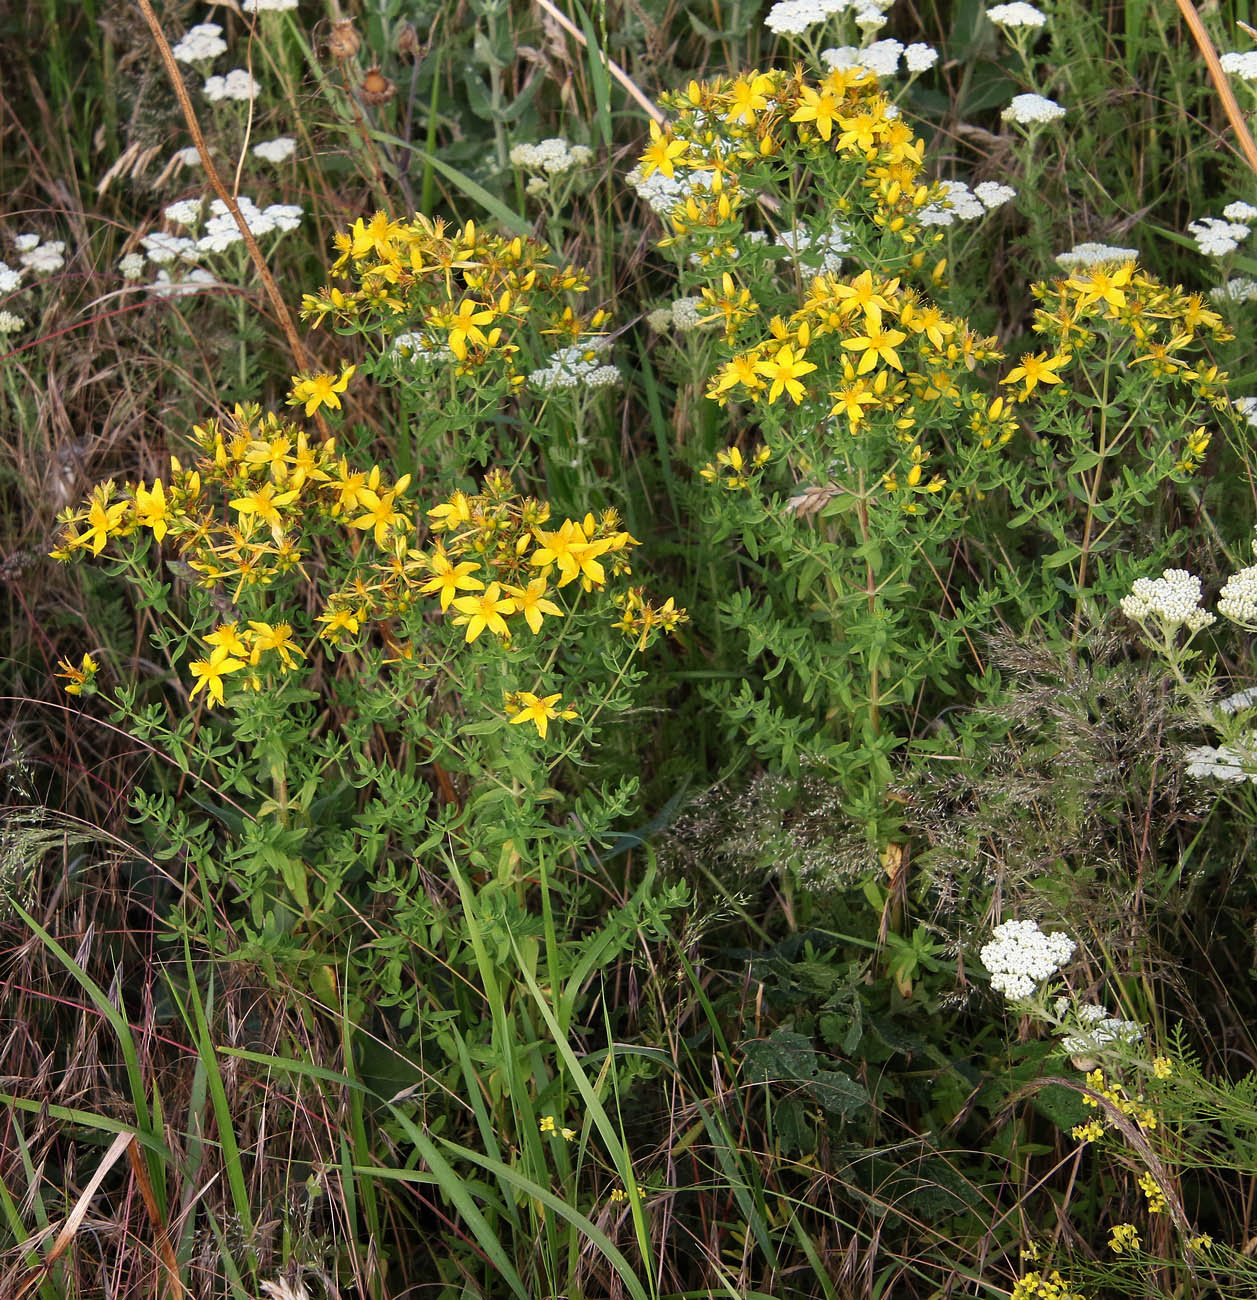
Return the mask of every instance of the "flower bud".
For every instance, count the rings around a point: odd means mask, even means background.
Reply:
[[[328,51],[335,60],[346,60],[355,57],[361,47],[361,38],[352,19],[340,19],[333,24],[328,41]]]

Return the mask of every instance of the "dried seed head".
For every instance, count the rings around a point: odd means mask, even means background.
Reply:
[[[328,41],[328,50],[332,57],[338,60],[346,60],[355,57],[361,47],[361,38],[352,19],[340,19],[333,24]]]
[[[379,106],[388,103],[396,94],[396,84],[381,73],[378,64],[368,69],[361,84],[361,96],[366,105]]]
[[[397,30],[395,38],[395,45],[399,55],[413,59],[419,57],[421,53],[421,46],[416,29],[411,22],[403,22]]]

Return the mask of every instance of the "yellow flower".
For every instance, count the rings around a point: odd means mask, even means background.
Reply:
[[[356,365],[348,365],[338,379],[327,373],[321,373],[308,377],[293,376],[293,387],[287,400],[289,405],[298,406],[304,403],[306,417],[312,416],[323,405],[336,409],[342,408],[339,394],[344,392],[356,369]]]
[[[768,108],[767,93],[773,89],[773,79],[765,74],[751,73],[737,79],[728,93],[731,101],[730,111],[725,114],[726,121],[754,126],[757,113]]]
[[[674,176],[674,163],[685,155],[689,147],[686,142],[671,138],[662,131],[657,123],[653,119],[650,123],[651,142],[643,153],[640,165],[643,178],[647,178],[656,170],[669,177]]]
[[[515,711],[509,720],[512,725],[533,722],[540,737],[544,739],[547,735],[549,721],[556,718],[571,719],[577,716],[575,710],[568,709],[562,710],[556,707],[561,699],[561,692],[544,697],[539,697],[531,692],[521,691],[508,696],[507,707]]]
[[[840,111],[838,102],[829,90],[817,91],[809,87],[803,87],[800,93],[801,105],[790,118],[791,123],[813,122],[823,141],[828,142]]]
[[[556,563],[561,574],[557,586],[561,587],[581,576],[595,585],[601,586],[605,581],[605,573],[601,565],[597,563],[597,556],[612,548],[614,541],[589,542],[581,525],[567,519],[558,530],[545,531],[538,528],[534,530],[539,545],[530,558],[531,564],[540,568]]]
[[[277,653],[287,669],[294,668],[293,655],[301,656],[304,652],[293,641],[293,630],[288,623],[279,623],[272,626],[264,622],[251,620],[249,626],[254,635],[250,662],[255,665],[259,662],[261,653],[265,651],[273,651]]]
[[[352,609],[345,607],[329,610],[317,617],[316,621],[325,625],[319,631],[319,637],[330,640],[336,638],[343,632],[355,635],[360,629],[360,618]]]
[[[1209,1234],[1205,1233],[1190,1238],[1187,1243],[1189,1249],[1195,1251],[1202,1251],[1211,1249],[1215,1243]]]
[[[473,643],[486,628],[502,638],[509,638],[509,629],[502,615],[515,612],[515,602],[511,599],[502,597],[499,583],[493,582],[481,594],[454,599],[453,606],[461,615],[454,620],[457,625],[466,624],[465,643]]]
[[[471,300],[464,299],[453,312],[433,315],[430,323],[448,332],[447,343],[454,356],[461,361],[466,359],[468,342],[478,346],[484,346],[488,341],[480,326],[491,323],[495,317],[495,311]]]
[[[91,690],[94,686],[94,679],[99,667],[89,652],[85,653],[77,667],[65,658],[59,660],[56,675],[65,678],[64,690],[67,695],[81,695],[85,689]]]
[[[841,341],[844,348],[861,353],[856,374],[863,375],[874,369],[879,359],[901,372],[903,367],[895,347],[908,337],[905,332],[895,329],[882,329],[881,309],[871,304],[866,307],[865,334]]]
[[[102,485],[95,490],[87,518],[88,529],[75,540],[80,547],[90,545],[94,556],[101,553],[112,531],[116,530],[127,508],[126,501],[108,504],[108,499],[113,487],[112,482]]]
[[[798,377],[816,370],[816,366],[805,359],[801,349],[796,353],[790,344],[783,344],[771,359],[761,360],[755,366],[756,371],[771,381],[768,399],[770,403],[774,402],[784,389],[797,405],[802,401],[806,391]]]
[[[536,635],[541,629],[544,613],[561,618],[563,610],[545,597],[548,589],[548,583],[544,577],[539,577],[530,581],[526,589],[507,585],[504,590],[514,599],[515,612],[522,613],[532,632]]]
[[[1152,1070],[1155,1078],[1164,1080],[1170,1078],[1173,1072],[1172,1062],[1166,1056],[1159,1056],[1152,1062]]]
[[[194,698],[200,691],[207,688],[207,704],[212,708],[214,703],[224,703],[223,676],[246,667],[244,661],[231,657],[227,648],[223,646],[216,646],[208,660],[193,661],[189,666],[196,683],[190,693],[190,698]]]
[[[446,611],[459,590],[471,591],[484,590],[484,582],[470,576],[479,566],[472,562],[461,562],[456,565],[452,564],[442,549],[437,549],[432,555],[431,566],[434,576],[421,585],[420,591],[425,594],[440,594],[441,611]]]
[[[1039,383],[1050,384],[1058,384],[1063,381],[1054,372],[1070,360],[1069,354],[1059,354],[1049,358],[1045,353],[1024,356],[1018,366],[1014,367],[1000,383],[1005,385],[1015,383],[1019,380],[1024,380],[1025,386],[1022,396],[1028,396]]]
[[[1127,1251],[1135,1252],[1141,1248],[1141,1239],[1136,1228],[1133,1224],[1125,1223],[1116,1225],[1110,1230],[1109,1248],[1116,1254],[1121,1254]]]
[[[155,538],[160,542],[166,534],[168,527],[168,505],[161,480],[155,480],[151,491],[140,482],[135,489],[135,517],[137,523],[151,528]]]
[[[243,496],[230,501],[229,505],[243,516],[256,515],[261,518],[271,527],[273,534],[279,535],[283,528],[283,521],[278,508],[290,504],[297,498],[298,494],[295,490],[280,493],[276,493],[274,483],[269,481],[260,487],[248,492]]]
[[[357,490],[358,504],[367,512],[350,523],[352,527],[360,529],[373,529],[376,545],[382,548],[386,545],[389,529],[395,526],[406,526],[408,518],[395,509],[395,497],[409,485],[410,475],[404,475],[393,488],[379,493],[370,486]]]
[[[1138,1185],[1145,1195],[1149,1214],[1155,1214],[1164,1213],[1168,1207],[1168,1202],[1163,1190],[1151,1173],[1145,1172],[1138,1180]]]
[[[247,658],[249,654],[249,649],[239,632],[237,621],[221,625],[204,638],[206,643],[216,648],[225,648],[230,655]]]

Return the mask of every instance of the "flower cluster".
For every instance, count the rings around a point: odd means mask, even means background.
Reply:
[[[986,16],[992,23],[1005,28],[1042,28],[1046,22],[1046,15],[1033,5],[1022,0],[1013,0],[1013,2],[991,6],[986,11]]]
[[[26,233],[16,237],[15,241],[21,266],[37,274],[50,274],[60,270],[65,266],[65,241],[42,241],[40,235],[33,233]]]
[[[1215,287],[1210,291],[1211,300],[1219,302],[1246,303],[1257,299],[1257,281],[1244,277],[1232,277],[1223,284]]]
[[[342,280],[303,297],[302,315],[316,327],[327,321],[339,326],[355,325],[384,335],[395,373],[429,372],[436,366],[469,383],[488,405],[525,388],[531,378],[535,388],[607,386],[621,377],[605,356],[605,311],[579,314],[571,304],[588,289],[588,276],[576,267],[550,262],[548,246],[534,239],[510,238],[475,225],[452,228],[418,214],[411,221],[397,221],[379,212],[369,221],[358,219],[348,231],[335,236],[333,274]],[[534,362],[539,355],[547,358],[539,369]]]
[[[274,164],[279,164],[292,157],[296,149],[296,142],[294,138],[286,136],[280,136],[268,141],[262,141],[253,146],[252,153],[257,157]]]
[[[343,651],[360,645],[373,630],[396,657],[414,658],[415,648],[399,641],[407,615],[428,597],[461,628],[464,643],[474,643],[487,631],[507,643],[517,627],[537,636],[547,618],[565,618],[582,593],[601,592],[611,580],[630,573],[629,554],[638,543],[622,527],[614,510],[552,525],[548,504],[518,495],[506,473],[491,471],[478,495],[459,492],[427,513],[426,527],[436,540],[427,550],[415,544],[425,521],[405,500],[409,475],[389,483],[378,466],[355,470],[330,439],[313,443],[301,429],[256,407],[237,407],[233,415],[193,429],[198,455],[189,468],[173,457],[169,483],[100,484],[82,509],[64,511],[56,558],[70,560],[138,533],[175,550],[198,584],[237,604],[246,593],[271,588],[285,574],[300,573],[317,537],[339,533],[341,577],[311,622],[312,641],[303,645],[290,622],[252,620],[224,623],[202,638],[206,654],[190,663],[194,695],[203,692],[209,705],[224,703],[226,679],[235,675],[248,688],[261,689],[267,673],[290,673],[319,641]],[[674,631],[686,616],[670,602],[656,609],[632,588],[614,603],[619,613],[613,624],[645,647],[649,630]],[[548,719],[566,716],[556,697],[520,692],[512,706],[544,736]],[[368,544],[348,545],[354,534]]]
[[[771,457],[770,449],[765,445],[760,445],[748,459],[736,445],[717,452],[715,463],[709,462],[700,469],[701,476],[711,482],[718,483],[727,491],[740,491],[749,487],[756,472],[762,469]]]
[[[1018,1278],[1010,1295],[1010,1300],[1086,1300],[1085,1296],[1071,1290],[1069,1285],[1057,1270],[1053,1270],[1049,1273],[1035,1271],[1029,1272]]]
[[[1193,220],[1189,225],[1187,232],[1195,241],[1199,251],[1206,256],[1223,257],[1233,252],[1250,233],[1250,227],[1242,222],[1210,217]]]
[[[1009,920],[993,929],[992,940],[980,950],[979,958],[990,974],[992,987],[1012,1002],[1032,996],[1040,984],[1053,976],[1068,963],[1076,947],[1075,942],[1062,932],[1046,934],[1035,921]]]
[[[1125,615],[1140,624],[1155,618],[1168,633],[1185,626],[1192,635],[1216,622],[1215,616],[1200,607],[1201,588],[1200,579],[1183,569],[1167,569],[1159,579],[1140,578],[1133,583],[1131,593],[1122,599],[1121,607]]]
[[[230,71],[224,75],[214,75],[207,78],[202,89],[206,99],[212,102],[227,100],[247,102],[255,99],[261,91],[261,86],[247,69],[239,68]]]
[[[1132,1097],[1120,1081],[1107,1079],[1102,1069],[1096,1067],[1085,1074],[1085,1083],[1090,1092],[1082,1095],[1083,1104],[1099,1112],[1101,1103],[1092,1093],[1105,1100],[1120,1114],[1135,1121],[1147,1132],[1155,1131],[1159,1125],[1157,1112],[1147,1105],[1142,1092]],[[1075,1140],[1086,1142],[1098,1140],[1110,1127],[1110,1121],[1106,1113],[1081,1125],[1076,1126],[1070,1131]]]
[[[861,46],[846,46],[826,48],[820,54],[821,63],[830,71],[861,67],[881,78],[894,77],[899,71],[902,56],[904,70],[912,77],[934,66],[939,57],[937,49],[923,43],[914,43],[907,46],[895,39],[884,39]]]
[[[1074,1013],[1079,1024],[1078,1031],[1062,1038],[1062,1047],[1073,1057],[1090,1057],[1107,1047],[1117,1044],[1134,1044],[1143,1037],[1143,1028],[1138,1022],[1111,1016],[1106,1008],[1097,1004],[1083,1004],[1075,1009]]]
[[[1138,1252],[1141,1247],[1141,1239],[1137,1229],[1133,1224],[1123,1223],[1114,1226],[1110,1231],[1109,1248],[1116,1254],[1130,1253]]]
[[[1220,592],[1217,608],[1224,617],[1251,630],[1257,629],[1257,566],[1249,566],[1230,576]]]
[[[191,27],[178,42],[172,46],[172,54],[176,60],[190,64],[211,60],[228,49],[227,44],[221,39],[222,27],[216,23],[202,23]]]
[[[1221,781],[1234,784],[1248,781],[1257,784],[1257,737],[1250,735],[1249,739],[1222,746],[1199,746],[1188,749],[1184,755],[1187,776],[1197,779]]]
[[[849,12],[853,13],[855,24],[865,30],[875,30],[885,24],[884,12],[890,5],[890,0],[778,0],[771,7],[765,19],[765,27],[776,35],[801,35],[810,28]]]
[[[1139,250],[1093,242],[1083,242],[1055,256],[1055,260],[1064,270],[1071,271],[1109,264],[1139,261]]]
[[[1247,51],[1243,52],[1226,52],[1221,54],[1220,63],[1223,71],[1247,81],[1257,80],[1257,51]]]
[[[1045,124],[1064,117],[1066,111],[1064,107],[1049,98],[1033,93],[1024,93],[1015,96],[1000,114],[1003,119],[1018,124],[1031,126]]]
[[[571,144],[563,138],[553,137],[534,143],[520,142],[511,147],[509,158],[511,165],[526,171],[540,173],[547,177],[559,176],[575,168],[586,166],[592,161],[593,153],[587,146]]]

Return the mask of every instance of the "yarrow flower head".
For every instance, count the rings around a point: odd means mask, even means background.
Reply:
[[[272,163],[278,164],[293,156],[296,148],[296,142],[293,137],[281,136],[268,141],[261,141],[253,147],[252,152],[255,156]]]
[[[825,21],[851,8],[851,0],[778,0],[769,10],[764,21],[765,28],[776,35],[800,35],[809,28]]]
[[[254,13],[270,11],[275,12],[289,11],[297,7],[299,0],[243,0],[242,8],[244,13]]]
[[[1012,1002],[1032,996],[1040,984],[1054,975],[1068,963],[1076,947],[1075,942],[1062,932],[1046,934],[1035,921],[1008,920],[994,929],[991,941],[980,950],[979,958],[991,975],[991,986]]]
[[[1257,625],[1257,566],[1249,566],[1230,576],[1221,591],[1217,606],[1220,613],[1232,622],[1251,628]]]
[[[534,144],[523,142],[514,145],[510,151],[509,160],[512,165],[522,169],[543,173],[547,176],[559,176],[575,168],[588,165],[593,159],[592,149],[582,145],[571,145],[561,137],[551,137]]]
[[[1232,277],[1223,284],[1213,287],[1210,291],[1211,301],[1218,302],[1246,303],[1257,299],[1257,281],[1244,277]]]
[[[904,51],[904,61],[907,71],[912,74],[916,74],[928,70],[936,64],[939,58],[938,50],[924,43],[917,42],[908,45]]]
[[[1216,780],[1234,784],[1246,781],[1257,783],[1257,745],[1253,744],[1254,737],[1246,742],[1242,740],[1230,745],[1216,747],[1204,746],[1190,748],[1184,754],[1186,774],[1192,778],[1202,780]]]
[[[20,316],[5,309],[0,309],[0,335],[18,332],[25,327],[25,320]]]
[[[1225,256],[1234,251],[1250,232],[1250,228],[1242,223],[1207,217],[1190,222],[1188,232],[1195,241],[1200,252],[1205,255],[1218,257]]]
[[[123,256],[118,263],[119,272],[125,280],[134,281],[141,279],[144,273],[145,259],[143,254],[133,251]]]
[[[1093,242],[1085,242],[1076,245],[1071,249],[1056,255],[1055,261],[1063,268],[1070,271],[1112,263],[1121,263],[1140,258],[1139,250]]]
[[[1120,601],[1123,613],[1132,620],[1142,623],[1157,618],[1168,632],[1185,626],[1192,635],[1216,622],[1215,616],[1200,607],[1201,589],[1200,579],[1183,569],[1167,569],[1159,579],[1140,578],[1134,582],[1130,593]]]
[[[1072,1056],[1094,1057],[1098,1051],[1116,1044],[1131,1044],[1139,1042],[1143,1036],[1143,1026],[1138,1022],[1111,1016],[1105,1007],[1097,1004],[1083,1004],[1077,1008],[1075,1014],[1079,1024],[1079,1032],[1065,1036],[1062,1040],[1062,1048]]]
[[[250,101],[255,99],[260,92],[261,86],[246,69],[234,69],[226,74],[209,77],[204,84],[203,91],[207,99],[214,103],[223,100]]]
[[[23,272],[10,267],[0,260],[0,293],[11,293],[20,287]]]
[[[1219,61],[1224,72],[1247,81],[1257,80],[1257,51],[1247,51],[1243,52],[1228,52],[1221,54]]]
[[[986,14],[992,23],[1005,28],[1042,28],[1046,22],[1046,15],[1032,4],[1019,0],[1013,2],[994,6],[987,9]]]
[[[65,264],[64,252],[65,248],[65,241],[51,241],[39,244],[37,236],[24,236],[19,239],[19,260],[24,267],[38,274],[49,274],[60,270]],[[28,244],[31,238],[37,239],[34,245]],[[23,240],[28,245],[23,249]]]
[[[1049,98],[1034,93],[1028,93],[1015,96],[1001,114],[1002,119],[1024,125],[1035,125],[1055,121],[1065,116],[1065,108]]]
[[[203,23],[190,28],[185,34],[172,48],[172,53],[175,59],[181,62],[191,64],[210,60],[227,50],[227,43],[221,39],[222,27],[215,23]]]
[[[1242,222],[1251,222],[1257,219],[1257,206],[1243,201],[1237,201],[1229,204],[1223,209],[1223,216],[1227,221]]]

